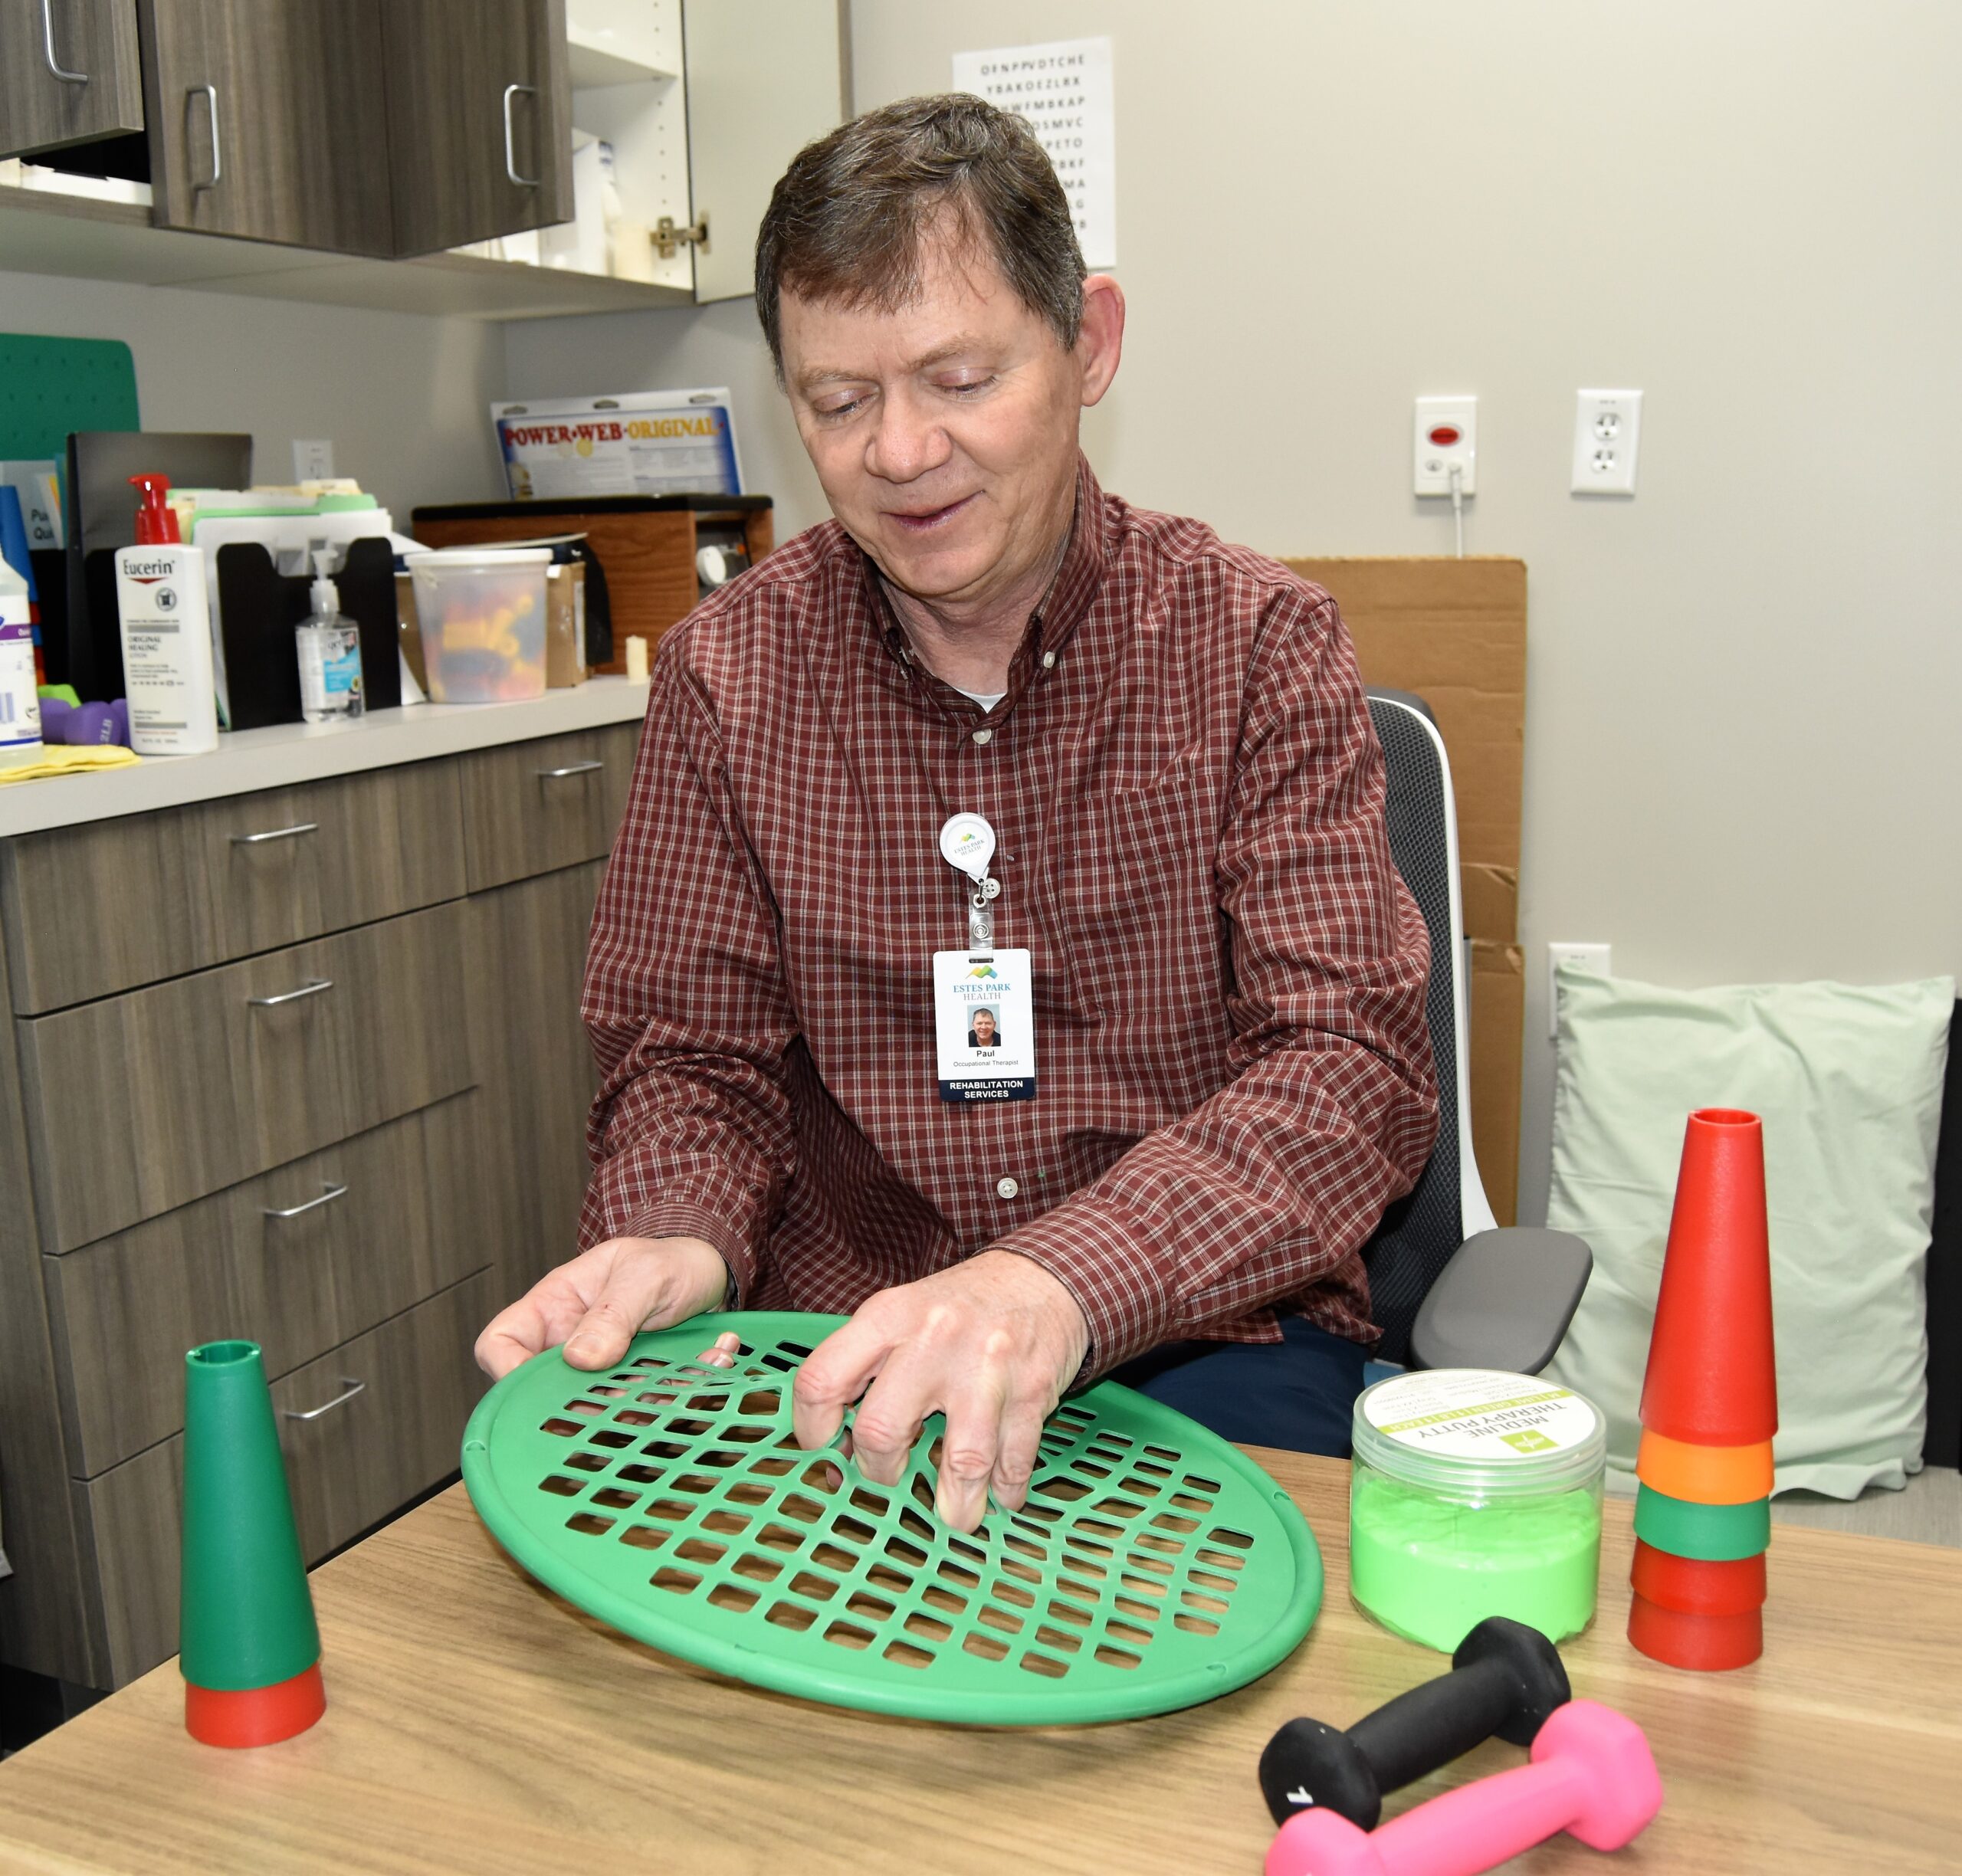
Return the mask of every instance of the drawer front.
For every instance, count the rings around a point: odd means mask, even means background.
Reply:
[[[44,1259],[73,1474],[91,1478],[182,1429],[185,1349],[226,1337],[257,1341],[275,1380],[454,1284],[486,1264],[492,1226],[485,1177],[491,1170],[481,1091],[473,1090],[66,1255]]]
[[[272,1385],[271,1391],[303,1551],[310,1564],[364,1530],[457,1468],[464,1425],[487,1383],[471,1358],[473,1341],[499,1302],[487,1272],[468,1279]],[[183,1440],[179,1434],[93,1481],[74,1484],[85,1527],[92,1533],[111,1673],[118,1687],[177,1651]]]
[[[28,1102],[43,1249],[66,1252],[336,1143],[472,1085],[464,980],[464,905],[455,901],[321,940],[17,1025]]]
[[[459,897],[464,890],[458,781],[452,761],[411,765],[19,838],[5,844],[0,882],[16,1012],[38,1014]]]
[[[477,752],[459,758],[467,884],[472,893],[607,855],[624,812],[640,727],[636,722]]]

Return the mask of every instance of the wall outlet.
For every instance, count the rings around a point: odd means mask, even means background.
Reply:
[[[335,476],[333,446],[331,439],[294,439],[293,446],[295,482],[332,480]]]
[[[1612,974],[1611,946],[1606,943],[1550,942],[1547,946],[1547,1004],[1549,1040],[1557,1039],[1557,992],[1555,976],[1558,966],[1564,962],[1603,976]]]
[[[1639,390],[1582,389],[1577,392],[1571,484],[1574,494],[1632,495],[1635,490],[1642,394]]]
[[[1452,470],[1460,471],[1459,491],[1467,497],[1476,493],[1476,395],[1419,397],[1416,399],[1413,489],[1417,497],[1449,497],[1452,492]]]

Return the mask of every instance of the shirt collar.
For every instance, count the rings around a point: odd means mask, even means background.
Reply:
[[[1007,691],[985,719],[992,722],[1009,714],[1020,701],[1042,658],[1048,657],[1051,667],[1090,610],[1101,588],[1110,555],[1113,530],[1108,504],[1086,458],[1079,451],[1075,510],[1069,540],[1059,566],[1043,599],[1031,615],[1024,638],[1011,661]],[[965,712],[966,721],[973,722],[973,701],[931,675],[911,654],[908,641],[875,562],[860,549],[861,567],[872,617],[887,656],[882,661],[888,674],[937,704],[943,714]]]

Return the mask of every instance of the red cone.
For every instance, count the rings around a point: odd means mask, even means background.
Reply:
[[[1759,1658],[1763,1651],[1762,1612],[1756,1608],[1731,1615],[1700,1616],[1661,1608],[1638,1594],[1631,1598],[1628,1634],[1636,1649],[1665,1664],[1696,1671],[1719,1671],[1744,1666]]]
[[[1771,1440],[1777,1425],[1769,1251],[1761,1123],[1757,1116],[1734,1110],[1711,1109],[1692,1113],[1688,1120],[1641,1403],[1642,1425],[1670,1439],[1711,1446],[1747,1446]]]

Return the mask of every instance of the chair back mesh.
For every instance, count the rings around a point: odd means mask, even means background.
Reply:
[[[1387,764],[1387,831],[1393,862],[1422,913],[1429,935],[1432,959],[1426,1008],[1440,1098],[1439,1130],[1432,1155],[1413,1190],[1388,1208],[1376,1232],[1361,1252],[1371,1283],[1373,1320],[1384,1332],[1375,1358],[1393,1363],[1406,1363],[1411,1325],[1429,1288],[1462,1241],[1455,1005],[1460,987],[1462,953],[1450,913],[1451,886],[1445,775],[1439,749],[1426,723],[1409,706],[1373,694],[1369,700],[1371,717]]]

